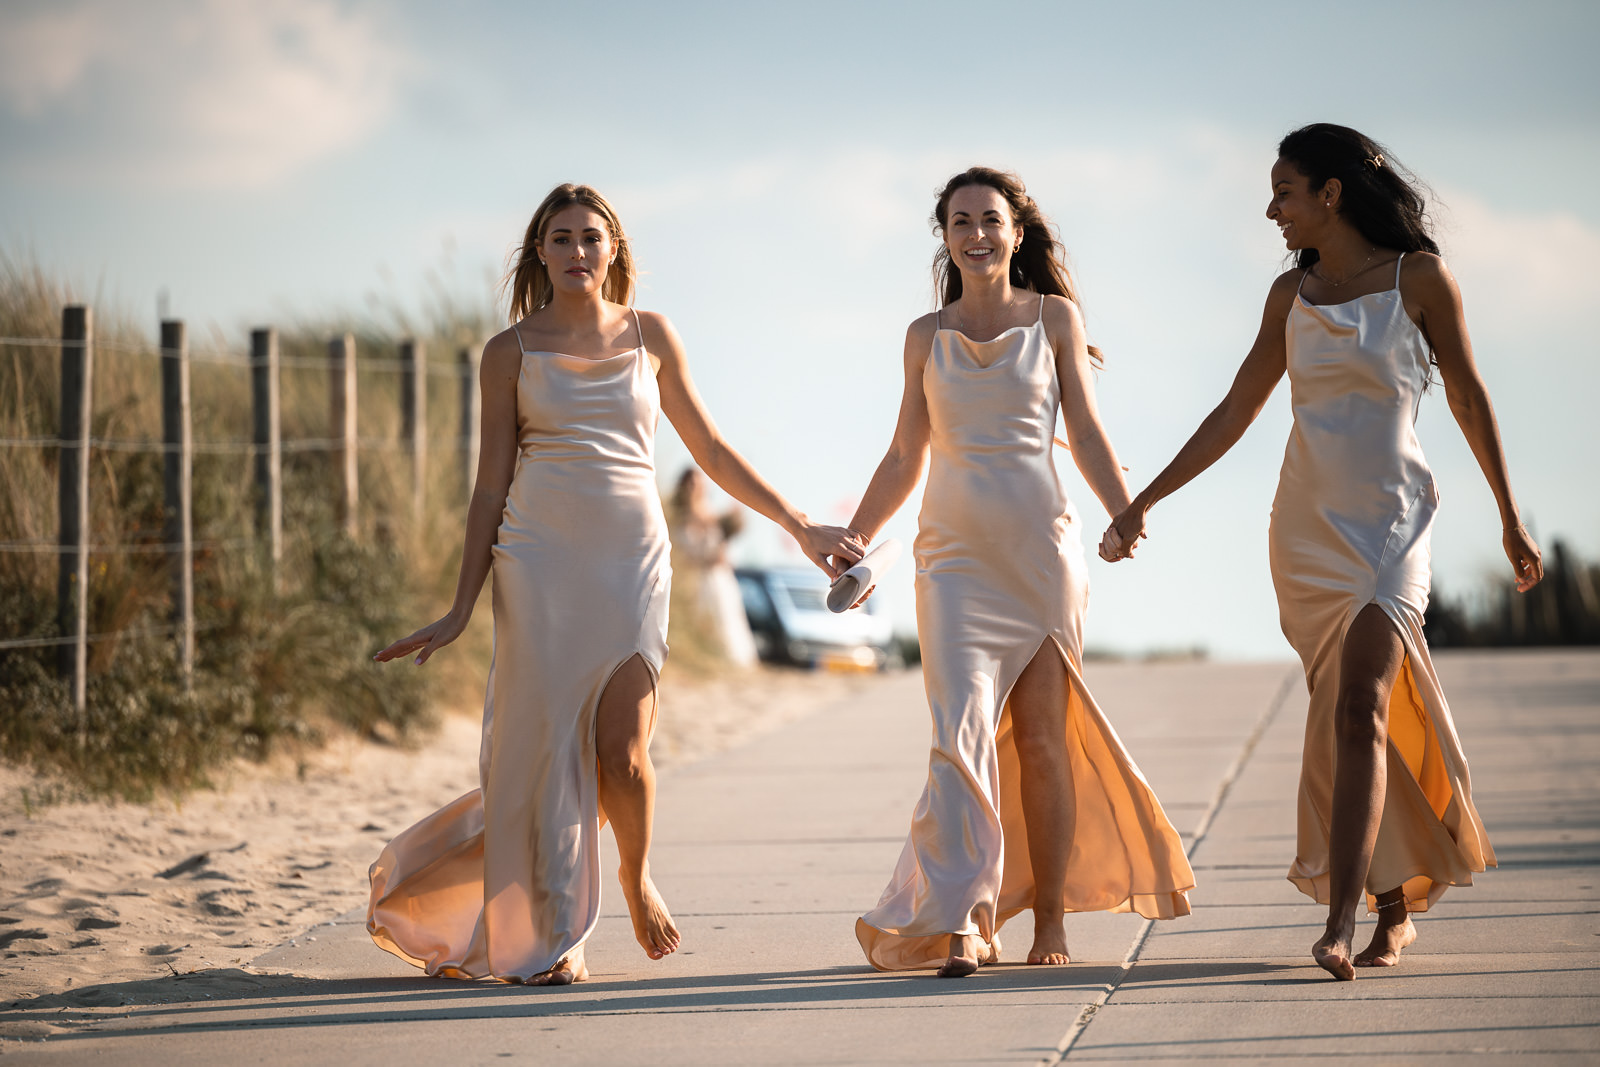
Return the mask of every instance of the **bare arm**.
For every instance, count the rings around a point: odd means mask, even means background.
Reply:
[[[418,651],[417,664],[424,663],[434,652],[457,638],[466,628],[491,565],[492,554],[516,463],[516,388],[523,354],[508,331],[493,338],[486,346],[480,366],[481,413],[479,465],[467,516],[461,565],[454,599],[448,614],[378,652],[374,659],[386,661]]]
[[[1101,557],[1113,560],[1123,557],[1144,534],[1146,517],[1153,504],[1177,491],[1227,453],[1257,417],[1286,369],[1286,333],[1287,317],[1299,283],[1300,273],[1297,269],[1280,276],[1270,289],[1257,337],[1223,400],[1205,419],[1177,455],[1113,521],[1101,546]]]
[[[795,539],[807,556],[831,577],[841,573],[826,558],[833,555],[852,562],[861,558],[863,545],[848,529],[814,524],[771,486],[751,466],[720,434],[693,385],[681,340],[668,320],[657,313],[640,313],[647,350],[660,361],[657,376],[663,409],[693,458],[710,479],[737,500],[778,524]]]
[[[934,335],[933,316],[929,315],[914,321],[908,329],[903,353],[904,387],[896,428],[888,450],[878,466],[849,525],[869,543],[908,498],[921,477],[928,458],[930,435],[929,416],[923,386],[923,373]]]
[[[1058,296],[1046,297],[1045,327],[1056,356],[1057,379],[1060,384],[1062,413],[1070,451],[1077,468],[1110,515],[1117,515],[1129,505],[1130,497],[1117,456],[1099,416],[1082,312],[1074,302]]]
[[[1414,253],[1405,258],[1401,276],[1402,297],[1433,349],[1451,412],[1462,431],[1493,493],[1502,521],[1502,545],[1516,573],[1518,590],[1527,591],[1543,577],[1540,551],[1521,522],[1491,401],[1474,359],[1466,326],[1461,298],[1455,280],[1441,259],[1426,253]]]

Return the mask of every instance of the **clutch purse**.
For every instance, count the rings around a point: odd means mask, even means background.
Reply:
[[[862,559],[832,582],[827,598],[827,605],[832,612],[841,613],[847,610],[860,599],[863,593],[870,590],[894,564],[901,554],[901,545],[898,540],[890,538],[873,547]]]

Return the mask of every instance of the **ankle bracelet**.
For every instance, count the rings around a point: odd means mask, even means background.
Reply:
[[[1390,902],[1386,904],[1377,904],[1375,910],[1380,910],[1397,906],[1403,906],[1407,903],[1403,898],[1398,900]]]

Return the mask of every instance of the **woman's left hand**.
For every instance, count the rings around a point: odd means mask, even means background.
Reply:
[[[1136,500],[1119,514],[1115,516],[1103,535],[1097,552],[1104,561],[1113,563],[1125,558],[1133,558],[1138,542],[1146,537],[1145,528],[1146,509]]]
[[[1540,550],[1523,525],[1519,525],[1503,533],[1503,547],[1516,575],[1516,587],[1519,592],[1526,592],[1535,586],[1543,578],[1543,568]]]
[[[866,554],[866,542],[859,534],[848,528],[807,523],[794,537],[804,553],[831,578],[836,578]]]

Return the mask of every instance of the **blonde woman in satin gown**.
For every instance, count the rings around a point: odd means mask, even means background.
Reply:
[[[529,225],[511,281],[513,326],[487,343],[482,363],[482,444],[455,602],[447,615],[378,653],[380,661],[414,654],[419,665],[464,631],[486,576],[493,574],[494,653],[484,710],[479,787],[398,835],[372,864],[368,930],[378,945],[433,975],[563,985],[587,976],[583,947],[600,914],[599,830],[609,818],[621,857],[619,876],[637,939],[650,958],[659,959],[678,948],[680,934],[651,879],[648,860],[655,788],[648,748],[656,717],[655,689],[666,653],[669,540],[652,461],[657,414],[665,411],[698,464],[732,496],[784,526],[817,564],[860,558],[860,545],[845,529],[814,525],[765,483],[717,432],[693,388],[678,337],[665,317],[629,308],[635,276],[631,251],[611,205],[589,186],[562,185],[546,196]]]
[[[1429,538],[1439,496],[1412,426],[1434,364],[1452,409],[1489,483],[1504,521],[1502,544],[1523,592],[1543,576],[1539,551],[1520,522],[1489,397],[1473,361],[1458,292],[1425,225],[1423,200],[1378,144],[1346,127],[1318,123],[1289,134],[1280,145],[1268,211],[1299,263],[1272,285],[1258,337],[1227,396],[1170,464],[1108,528],[1101,553],[1115,559],[1142,537],[1148,510],[1220,458],[1240,437],[1287,372],[1294,420],[1272,513],[1270,563],[1284,632],[1303,662],[1310,698],[1298,806],[1297,855],[1287,877],[1329,911],[1325,932],[1312,948],[1315,961],[1339,979],[1352,979],[1358,966],[1393,966],[1417,934],[1407,912],[1428,910],[1450,885],[1470,886],[1474,874],[1494,865],[1494,853],[1472,801],[1468,766],[1422,632],[1430,585]],[[1378,919],[1371,943],[1353,955],[1356,907],[1364,898]]]
[[[1079,520],[1058,479],[1053,437],[1060,409],[1077,467],[1111,513],[1129,500],[1120,467],[1097,416],[1083,322],[1048,223],[1015,175],[976,167],[949,180],[934,214],[944,242],[936,267],[944,274],[943,309],[911,324],[904,349],[905,389],[895,436],[850,526],[868,541],[906,500],[932,454],[915,545],[918,632],[933,729],[928,778],[899,861],[877,906],[857,921],[857,936],[871,965],[882,970],[936,968],[942,977],[962,977],[1000,956],[999,928],[1014,914],[1031,908],[1035,924],[1029,964],[1069,963],[1064,912],[1130,909],[1157,919],[1187,914],[1193,877],[1178,834],[1084,683],[1081,666],[1087,583]]]

